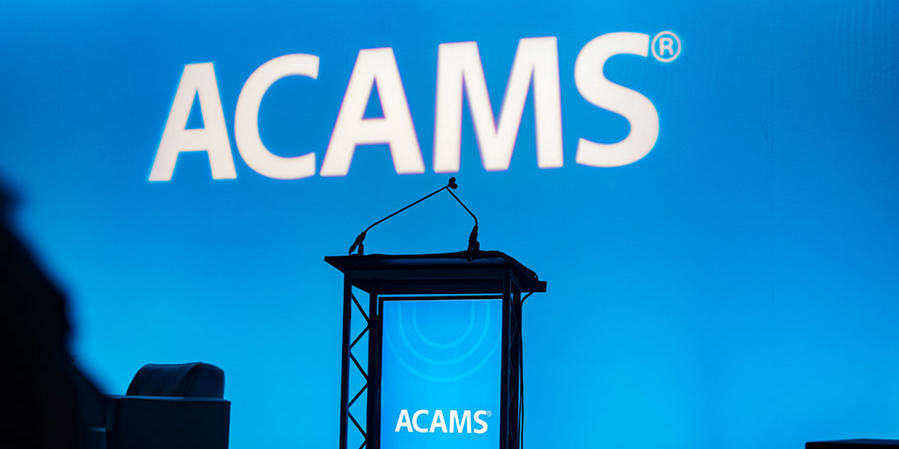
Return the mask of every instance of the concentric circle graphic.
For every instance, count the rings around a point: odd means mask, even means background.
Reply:
[[[463,301],[459,300],[428,300],[422,301],[406,300],[402,301],[385,301],[384,306],[383,336],[384,342],[398,363],[414,375],[433,382],[454,382],[469,376],[479,370],[492,359],[501,343],[500,300]]]
[[[412,321],[415,333],[422,342],[430,346],[444,349],[451,348],[463,342],[471,333],[474,327],[474,321],[475,317],[473,304],[469,308],[470,312],[469,316],[468,325],[464,332],[456,339],[447,343],[439,343],[427,338],[424,332],[422,332],[419,322],[417,309],[413,309],[413,316]]]

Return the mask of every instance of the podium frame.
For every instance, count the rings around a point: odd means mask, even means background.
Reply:
[[[499,251],[479,251],[474,253],[466,252],[408,255],[354,255],[325,257],[325,261],[344,273],[341,354],[341,376],[339,449],[347,449],[349,425],[353,425],[363,438],[359,448],[380,449],[382,306],[384,300],[472,300],[493,299],[502,300],[502,322],[499,449],[517,449],[521,442],[520,400],[522,392],[522,303],[533,293],[546,291],[546,282],[539,280],[536,274],[511,257]],[[367,369],[363,367],[353,351],[366,334],[368,334]],[[363,427],[350,408],[366,394],[366,418]],[[364,382],[350,398],[350,364],[359,371]],[[351,340],[351,325],[354,307],[365,323],[364,328]],[[354,293],[354,288],[369,294],[367,310]]]

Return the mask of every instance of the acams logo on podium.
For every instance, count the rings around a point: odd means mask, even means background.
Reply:
[[[492,413],[486,410],[478,410],[473,412],[469,410],[460,411],[456,410],[450,410],[446,419],[443,410],[434,410],[430,425],[420,426],[419,418],[423,416],[427,418],[429,411],[425,409],[416,411],[410,416],[409,409],[401,409],[399,414],[394,432],[398,433],[402,431],[422,433],[436,433],[438,430],[443,433],[450,433],[485,434],[488,429],[488,423],[482,418]],[[476,426],[473,430],[472,426],[472,418]]]
[[[433,162],[433,170],[438,173],[459,172],[460,164],[463,94],[467,99],[484,168],[491,171],[508,170],[529,90],[533,90],[537,161],[539,168],[563,167],[561,103],[557,40],[554,36],[520,39],[497,121],[493,114],[477,42],[444,43],[438,46]],[[424,174],[425,166],[392,48],[360,49],[320,168],[320,176],[346,176],[357,144],[388,144],[397,174]],[[651,152],[659,133],[658,113],[652,102],[640,93],[608,80],[603,73],[604,64],[613,55],[628,54],[646,57],[650,54],[663,63],[676,59],[682,50],[679,38],[671,31],[663,31],[651,39],[647,34],[628,32],[607,33],[591,40],[579,52],[574,66],[576,90],[591,104],[621,115],[630,122],[630,132],[622,141],[607,144],[578,139],[576,163],[596,167],[613,167],[633,163]],[[183,152],[207,152],[213,179],[236,179],[232,152],[212,62],[185,65],[148,180],[171,181],[178,155]],[[312,152],[294,157],[281,157],[269,151],[260,139],[257,114],[264,94],[277,80],[289,76],[318,77],[319,57],[309,54],[287,54],[264,63],[251,74],[239,94],[234,119],[234,135],[239,153],[249,167],[266,177],[278,179],[298,179],[316,175],[316,154]],[[364,118],[365,108],[376,84],[384,117]],[[186,129],[194,97],[198,97],[204,128]]]

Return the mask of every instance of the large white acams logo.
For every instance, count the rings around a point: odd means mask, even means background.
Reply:
[[[540,168],[555,168],[563,166],[562,114],[557,37],[537,37],[520,39],[498,116],[493,113],[477,42],[440,43],[438,50],[432,170],[439,173],[459,172],[460,166],[463,100],[467,99],[484,169],[508,170],[528,94],[532,91],[535,119],[537,163]],[[359,50],[320,168],[320,176],[346,176],[358,145],[387,143],[397,174],[424,174],[425,165],[392,47]],[[576,163],[589,166],[610,167],[631,164],[649,154],[659,134],[659,116],[653,103],[640,93],[608,80],[602,71],[607,60],[616,55],[627,54],[647,57],[651,52],[658,61],[671,62],[680,54],[680,39],[667,30],[651,40],[648,34],[629,32],[608,33],[592,39],[579,51],[574,68],[575,86],[583,98],[591,104],[623,116],[630,124],[630,132],[623,140],[613,143],[600,143],[581,138],[577,143]],[[214,69],[211,62],[185,65],[148,180],[171,181],[178,155],[183,152],[207,152],[213,179],[236,178],[235,166]],[[240,155],[250,168],[264,176],[277,179],[297,179],[316,175],[316,152],[288,157],[276,155],[265,146],[259,135],[258,115],[263,96],[276,81],[292,75],[317,79],[320,57],[310,54],[287,54],[265,62],[249,76],[239,95],[234,116],[234,139]],[[364,118],[365,108],[376,85],[383,113],[381,118]],[[195,96],[198,100],[204,124],[202,128],[186,129]]]

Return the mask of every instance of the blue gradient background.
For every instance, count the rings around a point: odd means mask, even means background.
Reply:
[[[528,447],[800,448],[804,441],[863,436],[899,439],[899,163],[896,106],[899,99],[899,3],[891,0],[717,2],[713,1],[452,2],[344,1],[312,3],[258,1],[250,4],[223,2],[5,2],[0,5],[0,176],[23,198],[14,223],[71,298],[77,360],[111,393],[121,393],[143,363],[207,360],[226,370],[226,397],[232,401],[231,447],[333,447],[337,444],[341,277],[321,257],[343,253],[364,225],[447,181],[431,170],[437,44],[472,39],[479,43],[494,110],[498,109],[519,38],[558,36],[566,166],[537,170],[530,99],[509,171],[487,173],[480,165],[470,119],[465,111],[460,195],[480,217],[482,247],[508,252],[549,280],[549,292],[529,298],[524,310],[525,440]],[[260,130],[268,148],[285,156],[315,151],[320,164],[358,49],[393,46],[428,170],[425,175],[397,176],[383,145],[358,149],[348,177],[277,181],[255,174],[235,155],[238,179],[212,182],[204,153],[182,155],[170,183],[148,183],[147,177],[184,64],[213,61],[230,132],[239,88],[257,66],[278,55],[300,52],[321,56],[319,79],[288,78],[275,84],[261,103]],[[629,133],[627,120],[584,102],[573,85],[573,62],[585,42],[606,32],[631,31],[652,35],[664,29],[676,32],[684,45],[679,60],[666,64],[635,56],[615,56],[606,66],[606,76],[647,96],[659,111],[661,133],[653,151],[637,163],[612,170],[579,166],[573,161],[578,137],[614,143]],[[464,249],[471,219],[448,197],[438,197],[369,233],[368,252],[434,252]]]
[[[381,444],[384,449],[422,448],[445,449],[493,449],[499,447],[500,402],[502,302],[497,300],[443,301],[394,300],[384,302],[383,315],[381,418]],[[419,433],[406,428],[396,431],[401,409],[407,409],[411,419],[417,410],[428,409],[428,414],[419,417],[417,425],[428,429],[435,418],[436,410],[442,410],[448,432],[450,424],[450,410],[457,410],[460,416],[467,410],[472,414],[465,432],[444,433],[436,426],[433,433]],[[482,426],[472,420],[479,409],[490,413],[480,418],[487,423],[487,430],[480,434],[473,432]]]

